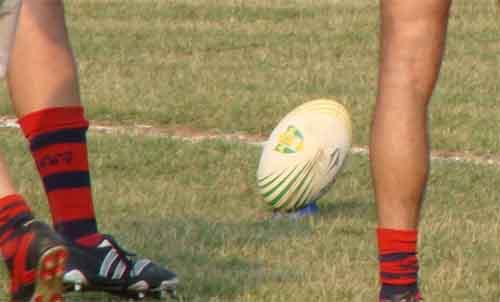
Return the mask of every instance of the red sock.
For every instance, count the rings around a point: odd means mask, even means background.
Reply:
[[[44,110],[33,112],[21,118],[18,122],[30,144],[30,149],[41,177],[48,197],[50,210],[52,215],[55,230],[68,240],[85,245],[95,245],[102,239],[98,232],[92,200],[86,139],[86,132],[88,128],[88,122],[85,118],[83,107],[77,107],[67,107],[49,108]]]
[[[379,251],[380,277],[382,285],[380,297],[386,299],[395,294],[401,294],[409,290],[413,292],[418,292],[418,275],[417,240],[418,234],[416,230],[402,230],[384,229],[380,228],[377,230]]]
[[[18,244],[22,236],[14,231],[20,226],[20,225],[33,219],[29,206],[27,205],[22,196],[15,194],[0,198],[0,248],[1,254],[10,272],[12,272],[13,258],[18,249]]]

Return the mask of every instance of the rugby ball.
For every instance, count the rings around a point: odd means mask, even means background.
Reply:
[[[325,194],[333,184],[345,161],[351,148],[352,130],[350,115],[343,105],[333,100],[319,99],[302,104],[286,115],[277,125],[264,145],[257,170],[257,180],[258,190],[268,204],[275,210],[292,211],[300,208],[310,202],[317,200]]]

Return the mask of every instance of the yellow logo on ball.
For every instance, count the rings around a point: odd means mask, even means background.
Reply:
[[[278,143],[274,149],[276,151],[287,154],[300,152],[303,148],[304,142],[304,137],[302,133],[294,125],[290,125],[285,132],[281,133],[278,138]]]

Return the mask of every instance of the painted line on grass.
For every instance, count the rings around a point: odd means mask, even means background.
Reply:
[[[180,126],[164,128],[144,124],[126,125],[100,124],[92,123],[89,130],[102,133],[126,135],[154,137],[163,137],[196,143],[201,141],[212,140],[217,140],[261,146],[265,144],[265,138],[259,136],[242,133],[231,133],[209,132],[187,127]],[[478,165],[500,167],[500,157],[489,155],[475,155],[470,153],[438,150],[434,150],[431,155],[431,160],[438,161],[446,161],[462,163],[470,163]],[[15,118],[8,117],[0,117],[0,128],[19,128]],[[368,148],[365,146],[355,146],[351,148],[351,153],[368,156]]]

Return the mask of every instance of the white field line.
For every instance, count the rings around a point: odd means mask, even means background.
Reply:
[[[243,133],[212,133],[196,131],[191,129],[177,128],[160,128],[149,125],[139,124],[127,126],[121,125],[107,125],[92,123],[89,130],[102,133],[140,136],[155,137],[163,137],[196,143],[201,141],[212,140],[217,140],[261,146],[265,144],[265,139]],[[475,155],[465,152],[452,152],[436,150],[432,152],[431,159],[434,161],[448,161],[462,163],[470,163],[478,165],[500,167],[500,156]],[[0,128],[20,128],[15,119],[7,117],[0,117]],[[358,154],[368,156],[368,148],[365,146],[355,146],[351,148],[351,154]]]

